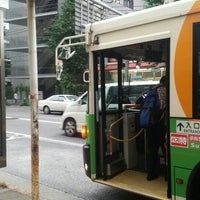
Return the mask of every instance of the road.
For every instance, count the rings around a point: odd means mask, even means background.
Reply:
[[[82,138],[75,137],[73,138],[65,136],[63,131],[60,128],[60,121],[61,115],[57,114],[44,115],[43,113],[39,113],[39,129],[40,141],[39,146],[40,168],[39,172],[40,176],[40,184],[72,195],[85,200],[101,200],[105,199],[114,200],[119,200],[124,199],[129,200],[143,200],[148,198],[140,197],[128,192],[99,184],[93,182],[85,175],[83,167],[82,151],[82,147],[85,142]],[[30,107],[20,107],[8,106],[6,110],[7,146],[7,167],[1,169],[10,174],[23,178],[27,180],[31,180],[31,160],[30,115]]]

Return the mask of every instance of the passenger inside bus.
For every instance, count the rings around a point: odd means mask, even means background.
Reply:
[[[164,156],[165,156],[165,151],[164,146],[166,130],[165,116],[166,100],[166,77],[164,76],[160,79],[160,83],[156,86],[157,90],[160,107],[160,109],[162,112],[160,118],[157,123],[147,128],[146,127],[147,139],[147,180],[150,181],[155,179],[158,178],[159,174],[160,163],[158,157],[158,152],[160,147]]]

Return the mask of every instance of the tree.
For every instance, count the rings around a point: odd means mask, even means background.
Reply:
[[[8,81],[4,80],[6,81],[5,88],[5,93],[6,99],[13,99],[13,93],[14,93],[12,85],[10,81]],[[9,74],[10,76],[11,69],[11,65],[10,58],[9,60],[6,56],[5,63],[5,76],[6,78]]]
[[[86,90],[86,84],[83,83],[82,78],[83,71],[87,68],[87,54],[86,54],[84,46],[78,46],[71,49],[76,51],[75,55],[73,57],[66,61],[64,61],[62,79],[58,85],[62,91],[59,92],[77,94]],[[54,54],[56,47],[59,43],[64,37],[71,36],[75,35],[75,0],[65,0],[65,1],[61,6],[60,11],[58,15],[53,22],[45,31],[45,35],[49,47],[53,52]]]
[[[144,0],[146,3],[145,7],[147,8],[154,7],[160,5],[162,5],[164,2],[164,0]]]
[[[10,58],[9,60],[6,56],[5,67],[5,77],[9,75],[10,75],[11,71],[11,65]]]

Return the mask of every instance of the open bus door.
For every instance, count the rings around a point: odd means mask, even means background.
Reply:
[[[159,81],[162,76],[168,74],[169,64],[169,51],[170,39],[164,39],[141,44],[138,44],[137,49],[134,45],[125,47],[109,49],[93,52],[94,82],[93,81],[95,98],[94,104],[90,98],[88,103],[95,108],[95,116],[92,120],[94,127],[89,127],[90,131],[94,131],[93,138],[89,137],[89,143],[85,144],[83,149],[84,157],[84,165],[88,176],[97,182],[142,194],[143,192],[150,197],[155,197],[159,199],[167,199],[167,196],[170,196],[169,165],[165,161],[164,155],[161,153],[159,158],[162,163],[161,175],[156,181],[150,182],[146,180],[147,150],[147,139],[145,130],[140,128],[139,123],[139,110],[136,103],[128,102],[134,99],[132,95],[130,99],[130,88],[136,88],[132,93],[137,93],[138,88],[142,88],[141,93],[150,89],[152,85],[136,86],[142,82],[146,82],[150,83],[153,79]],[[142,81],[133,79],[129,80],[131,72],[126,66],[126,62],[130,64],[133,57],[129,59],[127,55],[131,54],[137,56],[144,55],[145,60],[141,63],[151,65],[152,61],[155,65],[149,69],[143,68],[137,70],[135,77],[140,77],[142,72]],[[112,77],[108,77],[107,68],[109,62],[115,63],[117,67],[116,73]],[[161,54],[153,49],[161,46],[164,53],[165,62],[160,61]],[[111,87],[108,81],[109,79],[115,87]],[[147,47],[151,45],[152,49],[151,53]],[[169,147],[167,153],[167,159],[169,155]],[[133,107],[126,107],[127,104]],[[91,124],[88,119],[87,124]],[[168,176],[166,181],[164,176]],[[154,76],[149,77],[150,73]],[[154,77],[155,73],[159,75]],[[136,85],[129,87],[134,83]],[[155,187],[157,191],[155,193]]]
[[[4,59],[4,42],[3,31],[4,33],[3,26],[3,14],[0,10],[0,42],[1,40],[0,47],[1,50],[0,55],[0,69],[1,67],[0,74],[0,167],[5,167],[6,165],[6,130],[5,123],[6,125],[5,118],[5,100],[6,102],[5,95],[5,78]]]
[[[125,165],[123,153],[123,144],[118,142],[112,142],[111,144],[110,137],[110,126],[115,122],[122,118],[123,114],[122,103],[123,105],[123,93],[122,88],[123,84],[122,77],[122,57],[118,54],[108,51],[110,52],[99,53],[95,58],[97,59],[95,63],[97,68],[99,68],[99,72],[98,77],[98,82],[96,82],[96,87],[98,87],[99,95],[98,93],[99,99],[99,113],[95,113],[99,116],[99,124],[95,127],[100,127],[95,131],[99,132],[98,144],[99,144],[98,148],[100,153],[98,155],[99,164],[100,168],[97,174],[105,178],[111,177],[115,174],[125,169]],[[110,89],[109,94],[108,93],[108,89],[106,86],[106,72],[107,63],[111,60],[115,60],[118,70],[116,77],[117,86]],[[114,136],[120,139],[124,138],[123,137],[123,125],[120,120],[113,128]],[[100,61],[98,64],[98,60]]]
[[[147,90],[153,85],[131,85],[127,72],[128,68],[127,62],[122,59],[122,55],[111,50],[110,51],[98,52],[94,57],[95,59],[94,66],[99,69],[93,71],[98,71],[95,87],[98,88],[98,97],[99,101],[95,103],[99,110],[96,114],[98,119],[96,122],[96,132],[98,136],[97,141],[97,152],[98,168],[97,175],[106,179],[110,178],[123,171],[126,169],[136,169],[141,171],[145,171],[146,165],[146,138],[145,131],[139,127],[139,110],[136,105],[131,99],[145,90]],[[106,72],[109,62],[114,62],[117,67],[117,72],[112,83],[107,83],[110,81],[107,73]],[[133,107],[129,110],[127,106]],[[155,81],[154,84],[159,83]]]

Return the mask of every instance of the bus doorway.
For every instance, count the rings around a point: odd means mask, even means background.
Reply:
[[[168,74],[167,67],[169,63],[169,58],[168,51],[170,39],[165,39],[163,40],[155,41],[124,47],[95,52],[94,55],[94,68],[95,76],[98,77],[94,82],[94,86],[97,98],[95,105],[96,115],[95,125],[96,139],[96,159],[97,165],[96,170],[97,182],[101,182],[102,179],[106,181],[108,185],[111,180],[113,186],[113,181],[122,174],[126,174],[124,180],[128,181],[128,179],[138,181],[138,178],[146,181],[147,153],[147,139],[145,129],[141,129],[139,122],[140,109],[141,105],[140,99],[145,96],[148,90],[158,84],[162,76]],[[167,175],[166,160],[166,154],[165,156],[160,148],[158,153],[160,166],[160,174],[163,178],[163,188],[167,188],[165,180]],[[158,186],[162,183],[157,182]],[[112,64],[113,70],[110,69]]]

